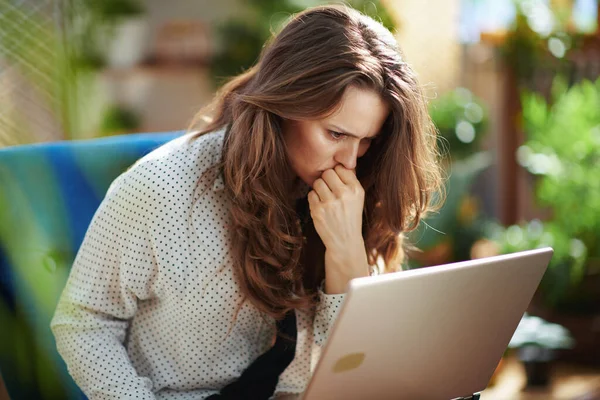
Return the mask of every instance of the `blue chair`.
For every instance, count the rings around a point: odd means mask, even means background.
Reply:
[[[0,149],[0,375],[12,399],[85,399],[67,372],[65,364],[58,354],[49,326],[54,310],[67,278],[73,261],[94,213],[104,196],[111,182],[138,159],[154,149],[183,133],[179,132],[137,134],[79,141],[47,143],[4,148]]]

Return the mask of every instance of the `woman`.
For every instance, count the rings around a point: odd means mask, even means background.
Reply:
[[[310,9],[295,16],[265,48],[256,66],[226,84],[211,109],[212,120],[200,131],[175,140],[143,158],[114,182],[93,220],[76,259],[52,323],[58,348],[75,380],[91,399],[124,398],[149,399],[267,398],[274,393],[302,393],[343,300],[349,279],[399,269],[403,258],[402,233],[415,228],[430,207],[432,194],[440,188],[440,173],[436,158],[436,137],[414,71],[403,61],[392,34],[373,20],[349,8],[329,6]]]

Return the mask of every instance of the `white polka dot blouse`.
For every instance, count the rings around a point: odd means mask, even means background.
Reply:
[[[188,136],[181,137],[162,146],[141,159],[113,182],[92,220],[75,261],[51,323],[58,350],[65,361],[71,375],[90,400],[109,399],[204,399],[238,378],[255,359],[271,347],[274,336],[274,322],[269,316],[265,319],[249,301],[244,302],[232,268],[231,236],[227,229],[230,203],[225,191],[222,176],[207,180],[204,173],[220,159],[224,133],[220,130],[190,141]],[[345,294],[330,295],[319,291],[320,302],[315,313],[296,310],[298,338],[294,360],[281,375],[274,394],[300,393],[305,389],[325,341],[342,304]]]

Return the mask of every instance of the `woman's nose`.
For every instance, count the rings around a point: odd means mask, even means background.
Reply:
[[[357,162],[357,158],[359,157],[360,143],[353,141],[346,146],[345,146],[336,154],[335,161],[341,164],[346,168],[352,170],[356,168]]]

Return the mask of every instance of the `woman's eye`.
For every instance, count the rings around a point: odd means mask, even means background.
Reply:
[[[339,132],[333,131],[330,130],[329,132],[332,138],[337,140],[341,139],[345,136],[344,134]]]

